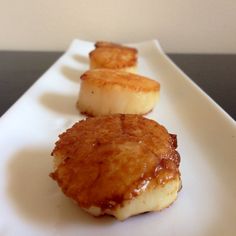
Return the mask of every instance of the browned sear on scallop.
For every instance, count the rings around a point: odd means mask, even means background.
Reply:
[[[65,194],[75,200],[81,207],[88,208],[91,206],[97,206],[101,208],[113,208],[120,204],[125,200],[129,200],[138,195],[145,183],[149,183],[146,188],[154,188],[158,185],[162,185],[175,178],[180,176],[178,168],[179,167],[180,157],[176,149],[177,144],[175,135],[170,135],[164,127],[153,121],[138,115],[119,115],[101,116],[84,120],[77,123],[71,128],[64,133],[60,135],[52,154],[57,160],[58,166],[50,176],[57,181]]]
[[[89,57],[90,57],[92,63],[91,66],[92,69],[99,68],[116,69],[120,69],[128,67],[132,67],[136,66],[137,62],[137,53],[138,53],[137,49],[113,43],[105,42],[97,42],[95,45],[95,49],[89,53]]]

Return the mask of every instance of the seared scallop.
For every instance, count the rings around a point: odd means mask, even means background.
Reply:
[[[176,136],[168,133],[166,128],[154,121],[138,115],[124,115],[116,114],[116,115],[93,117],[88,118],[77,123],[60,136],[52,153],[55,161],[55,169],[51,176],[58,183],[65,195],[71,198],[84,210],[95,216],[105,215],[105,214],[114,216],[121,221],[131,216],[150,211],[158,211],[171,205],[177,197],[177,194],[181,186],[181,181],[179,169],[180,157],[176,149],[177,145]]]
[[[85,72],[81,77],[81,86],[77,106],[81,113],[85,113],[91,116],[105,115],[118,113],[127,114],[145,114],[151,111],[154,107],[159,98],[160,84],[156,81],[150,79],[146,77],[131,73],[122,71],[106,69],[96,69]]]
[[[111,69],[117,69],[134,73],[136,71],[137,61],[137,56],[138,52],[137,49],[130,47],[124,46],[117,44],[106,42],[97,42],[95,45],[95,49],[89,53],[90,63],[90,69],[104,68]]]

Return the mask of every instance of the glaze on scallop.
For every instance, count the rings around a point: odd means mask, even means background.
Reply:
[[[181,185],[180,174],[179,169],[180,157],[176,149],[177,145],[176,136],[169,134],[165,128],[154,121],[138,115],[125,115],[117,114],[115,115],[103,116],[88,118],[77,123],[71,128],[64,133],[60,135],[52,154],[55,160],[55,169],[51,176],[58,184],[66,195],[76,201],[81,208],[96,216],[106,214],[115,216],[118,220],[123,220],[131,216],[150,211],[158,211],[170,205],[176,198]]]

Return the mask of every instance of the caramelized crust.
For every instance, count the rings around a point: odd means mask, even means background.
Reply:
[[[146,77],[124,71],[107,69],[93,69],[95,70],[90,70],[86,72],[80,77],[81,79],[94,85],[99,87],[108,88],[108,89],[115,85],[120,86],[118,87],[128,89],[133,91],[152,92],[150,91],[158,92],[160,89],[160,84],[156,81],[150,79]]]
[[[55,171],[50,176],[57,181],[65,194],[76,201],[81,207],[86,208],[94,206],[104,209],[114,209],[121,206],[124,201],[132,199],[147,189],[153,189],[159,186],[163,186],[169,181],[180,177],[179,168],[180,157],[177,151],[175,150],[177,145],[176,136],[169,134],[165,128],[154,121],[137,115],[119,115],[102,116],[94,118],[88,118],[77,123],[71,128],[64,133],[60,135],[52,154],[59,163]]]
[[[133,53],[138,53],[138,50],[135,48],[124,46],[116,43],[101,41],[99,41],[95,43],[95,48],[99,48],[103,47],[104,49],[104,47],[109,48],[118,48],[125,49],[135,52]]]
[[[137,53],[138,53],[137,49],[120,45],[118,44],[106,42],[97,42],[95,45],[95,49],[89,53],[91,70],[92,69],[100,68],[115,69],[122,69],[128,67],[135,67],[137,63]]]

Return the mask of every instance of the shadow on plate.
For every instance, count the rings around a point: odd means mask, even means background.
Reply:
[[[73,82],[78,83],[80,82],[80,76],[85,72],[82,70],[74,69],[74,68],[67,66],[62,66],[61,69],[61,73],[68,79]]]
[[[78,62],[83,64],[87,64],[88,66],[89,62],[89,54],[88,56],[84,56],[79,54],[75,54],[71,57]]]
[[[74,96],[67,95],[63,95],[58,93],[44,93],[39,99],[41,104],[47,108],[57,113],[62,114],[75,115],[79,115],[79,112],[76,107],[76,102],[78,98]]]
[[[91,216],[82,210],[68,198],[63,194],[55,182],[48,176],[51,171],[52,159],[50,155],[51,150],[38,148],[32,149],[26,148],[19,151],[13,156],[11,157],[7,167],[8,175],[7,191],[13,207],[18,215],[25,218],[30,222],[38,224],[57,226],[75,224],[79,227],[79,225],[99,225],[110,224],[114,222],[114,219],[110,217],[106,217],[96,218]]]

